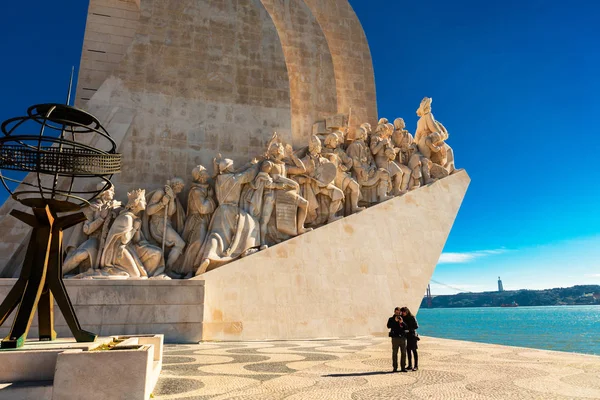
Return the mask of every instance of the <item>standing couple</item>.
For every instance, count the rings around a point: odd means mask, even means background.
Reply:
[[[407,307],[396,307],[393,316],[389,318],[387,326],[390,330],[389,334],[392,342],[392,352],[393,372],[397,372],[398,368],[398,351],[400,348],[401,354],[401,372],[408,372],[408,370],[418,371],[418,347],[417,342],[420,340],[416,332],[418,328],[418,324],[416,319]],[[406,366],[406,358],[408,350],[408,366]],[[412,366],[412,357],[414,354],[414,369]]]

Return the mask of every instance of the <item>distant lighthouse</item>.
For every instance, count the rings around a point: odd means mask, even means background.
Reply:
[[[503,286],[503,285],[502,281],[500,277],[498,277],[498,292],[502,292],[504,291]]]

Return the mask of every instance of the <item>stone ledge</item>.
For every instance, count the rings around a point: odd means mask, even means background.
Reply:
[[[167,342],[191,343],[201,340],[204,308],[203,306],[205,289],[203,281],[191,281],[177,280],[167,281],[139,280],[134,279],[117,281],[95,280],[67,280],[65,283],[82,328],[100,335],[134,334],[163,333]],[[55,329],[60,337],[70,337],[71,333],[58,307],[55,304]],[[0,284],[0,301],[2,301],[15,283],[16,279],[1,279]],[[33,340],[37,338],[38,319],[36,314],[33,320],[28,337]],[[9,332],[14,314],[0,329],[0,335],[6,336]]]

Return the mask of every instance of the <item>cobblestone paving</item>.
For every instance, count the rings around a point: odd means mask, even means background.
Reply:
[[[154,392],[155,399],[217,400],[234,399],[238,400],[319,399],[329,400],[448,399],[542,399],[546,400],[581,399],[600,399],[600,357],[423,337],[419,344],[420,349],[419,371],[406,373],[391,373],[391,346],[388,338],[367,337],[349,340],[266,342],[226,343],[204,343],[196,345],[169,345],[165,346],[163,371]]]

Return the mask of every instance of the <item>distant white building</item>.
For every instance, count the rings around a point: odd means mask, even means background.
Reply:
[[[504,291],[503,286],[503,285],[502,281],[500,277],[498,277],[498,292],[502,292]]]

